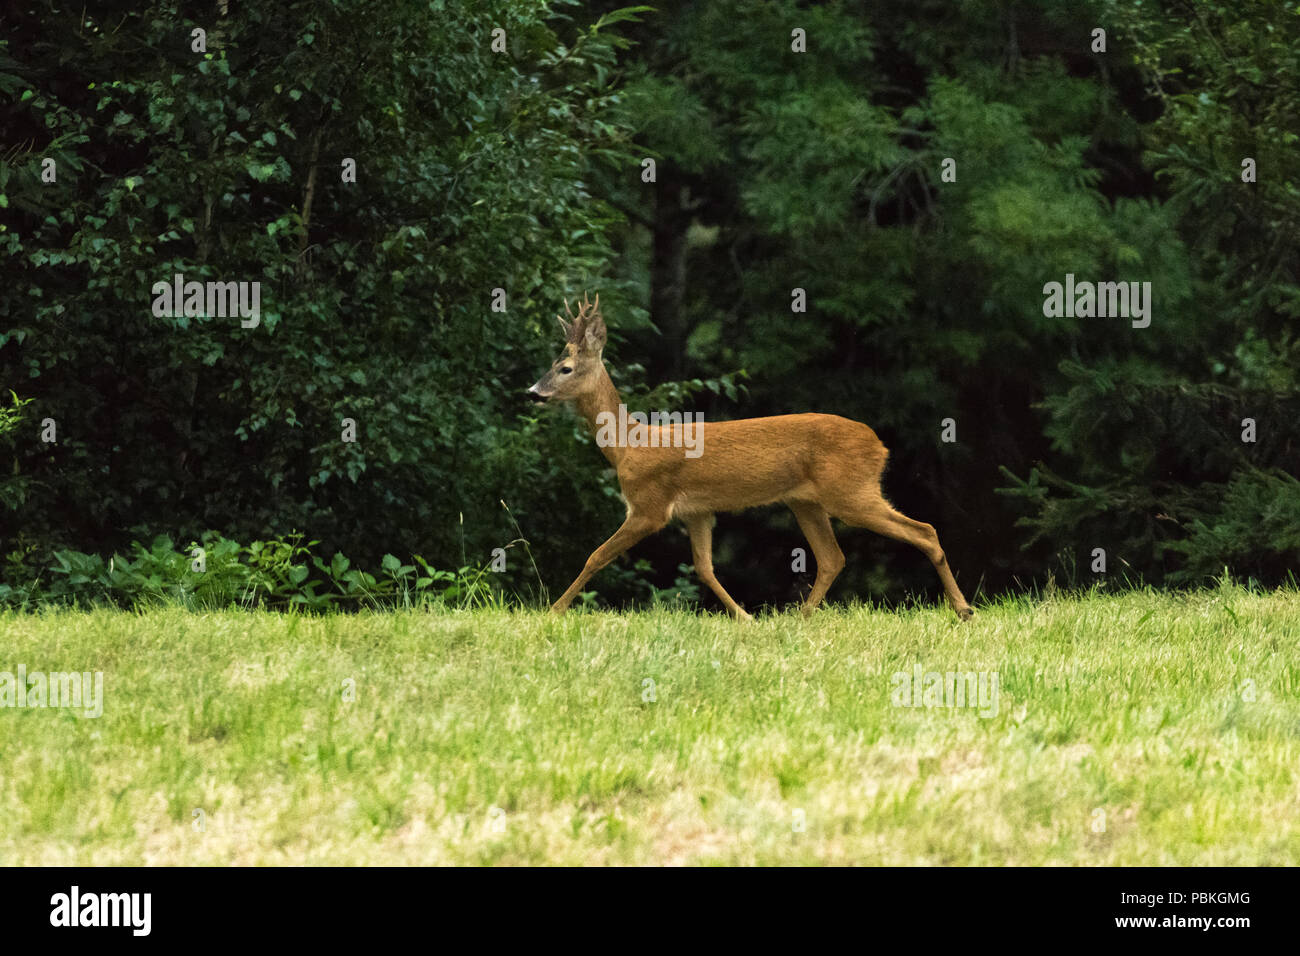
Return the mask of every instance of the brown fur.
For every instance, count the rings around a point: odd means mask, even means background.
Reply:
[[[889,452],[870,427],[836,415],[808,413],[698,424],[703,453],[697,459],[685,456],[678,424],[649,430],[666,434],[659,447],[610,446],[600,449],[615,468],[629,510],[624,524],[590,556],[582,572],[551,609],[562,614],[593,575],[641,539],[663,528],[673,518],[683,520],[690,534],[696,572],[735,617],[750,617],[719,584],[712,569],[711,544],[713,514],[780,502],[790,506],[817,559],[817,578],[803,610],[811,614],[845,564],[830,523],[831,516],[915,546],[933,562],[949,602],[963,621],[973,614],[955,581],[933,527],[906,517],[892,508],[882,495],[880,482]],[[617,416],[620,399],[601,358],[607,334],[597,300],[582,303],[571,325],[560,320],[566,336],[565,350],[529,393],[546,401],[571,401],[595,432],[602,411]]]

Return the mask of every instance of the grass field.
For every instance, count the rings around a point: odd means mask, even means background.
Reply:
[[[252,612],[114,611],[0,614],[0,671],[103,671],[103,715],[94,719],[63,708],[0,709],[0,862],[7,864],[1154,864],[1299,864],[1300,849],[1300,596],[1294,590],[1259,595],[1227,586],[1189,595],[1059,596],[986,605],[969,625],[938,607],[898,611],[832,606],[806,621],[794,613],[762,616],[751,626],[692,612],[662,610],[637,614],[419,611],[311,617]],[[895,672],[996,672],[998,707],[898,707]]]

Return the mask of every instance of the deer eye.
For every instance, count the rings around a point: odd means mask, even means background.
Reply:
[[[565,367],[560,370],[561,374],[568,374],[572,373],[573,369],[569,367]]]

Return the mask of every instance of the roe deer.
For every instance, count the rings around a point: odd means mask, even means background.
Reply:
[[[835,415],[809,413],[695,424],[699,457],[689,457],[681,450],[692,445],[681,424],[644,427],[647,440],[622,444],[597,441],[615,470],[628,510],[623,526],[591,554],[579,576],[550,609],[563,614],[590,578],[638,541],[661,529],[675,516],[688,527],[696,573],[737,619],[751,619],[718,582],[712,567],[712,515],[781,501],[791,508],[816,557],[817,577],[802,610],[808,615],[820,603],[845,563],[831,526],[831,517],[910,544],[922,551],[935,567],[952,608],[963,621],[973,614],[954,578],[933,526],[899,514],[883,497],[880,483],[888,452],[870,427]],[[564,303],[572,324],[558,318],[567,340],[563,353],[528,393],[534,402],[571,401],[595,432],[612,420],[621,420],[620,399],[601,358],[607,334],[598,299],[588,303],[585,294],[575,318]]]

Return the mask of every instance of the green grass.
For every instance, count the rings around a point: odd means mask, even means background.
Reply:
[[[0,709],[0,862],[7,864],[840,864],[1300,864],[1300,596],[1294,591],[1254,594],[1228,586],[1185,596],[1145,592],[1007,601],[986,607],[967,625],[940,607],[896,611],[832,606],[806,621],[796,614],[765,615],[748,627],[714,615],[663,610],[637,614],[419,611],[312,617],[250,612],[113,611],[0,614],[0,671],[103,670],[104,716],[92,720],[64,710]],[[894,707],[891,674],[923,670],[997,671],[1000,691],[997,716],[981,717],[976,709]],[[356,701],[344,701],[344,681],[355,681]]]

